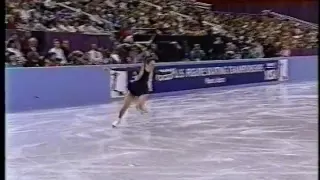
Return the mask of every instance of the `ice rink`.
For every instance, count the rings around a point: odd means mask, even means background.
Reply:
[[[125,119],[125,123],[117,129],[112,129],[111,124],[117,114],[122,102],[115,102],[105,105],[87,107],[13,114],[7,114],[7,147],[6,151],[7,179],[12,180],[178,180],[317,180],[318,150],[318,96],[317,83],[311,83],[273,85],[226,90],[212,93],[212,90],[203,90],[189,94],[150,99],[149,105],[150,113],[143,115],[131,108]]]

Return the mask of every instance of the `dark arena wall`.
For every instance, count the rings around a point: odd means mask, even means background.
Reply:
[[[263,10],[270,10],[287,15],[313,23],[318,23],[318,10],[319,2],[316,0],[260,0],[256,1],[252,0],[227,0],[229,1],[223,0],[199,0],[197,1],[212,4],[213,4],[216,11],[228,11],[242,13],[259,13]]]

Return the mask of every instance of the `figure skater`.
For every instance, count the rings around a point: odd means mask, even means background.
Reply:
[[[149,92],[152,91],[152,83],[154,67],[155,62],[154,58],[150,57],[149,57],[144,60],[143,64],[140,69],[140,71],[137,77],[133,82],[129,82],[128,87],[128,92],[125,97],[124,99],[124,103],[119,113],[118,120],[117,120],[112,123],[112,127],[117,127],[121,122],[123,116],[133,101],[136,101],[136,109],[142,112],[147,112],[145,105]]]

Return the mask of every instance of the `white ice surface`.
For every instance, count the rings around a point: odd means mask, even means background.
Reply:
[[[142,116],[132,108],[127,115],[125,123],[118,129],[111,129],[111,123],[116,117],[122,102],[115,102],[111,104],[80,108],[75,108],[14,114],[7,114],[6,118],[7,128],[6,163],[8,180],[177,180],[317,180],[318,102],[317,83],[304,83],[302,84],[286,84],[227,90],[217,93],[213,93],[209,91],[176,96],[151,99],[149,103],[150,113]]]

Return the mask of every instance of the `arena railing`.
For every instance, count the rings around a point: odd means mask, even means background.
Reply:
[[[263,13],[267,13],[279,18],[280,19],[287,19],[294,22],[299,23],[307,27],[315,29],[318,29],[318,25],[313,23],[309,22],[299,19],[286,15],[274,12],[270,10],[265,10],[261,12]]]
[[[203,24],[211,26],[213,31],[218,32],[225,32],[225,30],[223,30],[221,25],[216,24],[205,21],[202,21]],[[193,17],[183,14],[173,11],[170,11],[170,13],[171,13],[184,18],[188,20],[193,21],[194,19]],[[150,6],[155,7],[160,10],[162,9],[162,7],[152,3],[142,0],[140,0],[140,2],[146,5]]]
[[[263,15],[264,13],[268,13],[274,16],[279,18],[280,19],[287,19],[304,25],[310,27],[314,29],[318,29],[318,25],[314,23],[309,22],[286,15],[274,12],[271,10],[264,10],[260,13],[262,14],[243,13],[226,12],[222,11],[212,11],[215,13],[220,13],[224,14],[227,13],[236,14],[253,15]],[[198,2],[193,2],[194,6],[198,8],[210,10],[211,9],[211,5],[206,3]]]
[[[71,10],[75,12],[80,13],[87,16],[92,20],[98,23],[105,23],[109,25],[110,27],[110,29],[114,30],[114,24],[111,22],[102,18],[98,17],[83,11],[80,9],[74,8],[62,3],[55,3],[58,5],[67,9]]]

